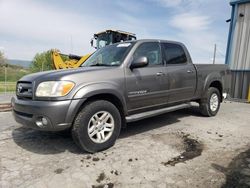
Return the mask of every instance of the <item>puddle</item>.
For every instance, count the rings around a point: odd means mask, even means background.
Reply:
[[[189,134],[186,134],[182,133],[181,138],[182,136],[185,151],[180,154],[179,156],[175,157],[170,160],[166,162],[162,162],[162,164],[166,166],[170,165],[171,166],[175,166],[177,164],[182,162],[182,163],[188,160],[190,160],[196,157],[200,156],[203,150],[203,147],[201,143],[194,139],[189,137]]]

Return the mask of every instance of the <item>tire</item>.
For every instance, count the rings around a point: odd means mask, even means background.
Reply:
[[[221,99],[221,95],[218,89],[213,87],[209,87],[207,91],[206,96],[205,98],[201,100],[200,105],[200,111],[202,115],[209,117],[215,116],[218,112],[220,107]]]
[[[81,149],[91,153],[93,153],[104,150],[113,146],[120,133],[121,125],[121,116],[118,109],[111,102],[103,100],[98,100],[96,101],[92,101],[86,104],[78,114],[74,122],[72,129],[72,137],[75,142]]]

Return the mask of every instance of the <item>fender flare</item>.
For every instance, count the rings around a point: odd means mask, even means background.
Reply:
[[[96,95],[103,94],[109,94],[115,96],[121,103],[124,111],[126,114],[127,108],[125,98],[124,99],[123,95],[120,90],[118,85],[108,82],[101,82],[97,83],[91,83],[87,85],[83,85],[80,89],[78,89],[73,98],[74,99],[81,99],[85,98],[86,99],[92,97]]]
[[[202,91],[202,98],[206,96],[206,92],[211,84],[211,83],[216,81],[220,83],[222,87],[222,92],[223,90],[223,86],[221,76],[219,73],[212,73],[210,74],[206,77],[206,78],[204,82],[204,85]]]

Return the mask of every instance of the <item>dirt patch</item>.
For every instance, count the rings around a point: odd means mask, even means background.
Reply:
[[[184,149],[183,140],[181,139],[179,134],[173,133],[165,133],[161,134],[156,134],[152,135],[152,139],[157,142],[160,142],[171,147],[171,148],[175,148],[179,151],[183,151]]]
[[[64,170],[65,169],[59,168],[54,171],[56,174],[61,174]]]
[[[106,177],[105,173],[103,172],[98,176],[99,177],[95,180],[99,183],[105,179]]]
[[[185,151],[180,154],[179,156],[175,157],[172,159],[166,162],[162,162],[162,164],[166,166],[171,165],[169,166],[174,166],[178,163],[188,161],[186,160],[190,160],[196,157],[200,156],[203,150],[203,147],[201,143],[194,139],[189,137],[189,134],[186,134],[182,133],[182,137]]]
[[[115,174],[117,176],[122,173],[116,170],[113,170],[112,169],[111,174]]]
[[[98,161],[101,160],[97,157],[95,157],[91,160],[96,161]]]

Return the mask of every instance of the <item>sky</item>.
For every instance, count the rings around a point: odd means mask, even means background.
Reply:
[[[231,12],[231,8],[228,0],[104,0],[93,0],[89,1],[85,0],[42,0],[0,0],[0,50],[4,52],[5,56],[10,59],[32,60],[36,53],[38,53],[55,48],[66,54],[72,54],[83,55],[95,51],[90,45],[90,41],[94,33],[108,29],[121,30],[136,33],[138,39],[159,39],[180,41],[186,45],[190,53],[194,63],[212,63],[214,46],[215,43],[217,47],[216,63],[224,63],[229,26],[225,21],[230,18]]]

